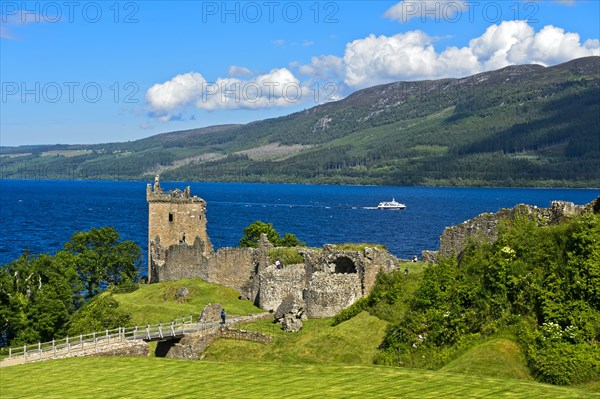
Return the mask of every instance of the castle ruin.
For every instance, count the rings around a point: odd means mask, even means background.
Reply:
[[[303,263],[277,268],[268,255],[274,247],[263,234],[257,248],[221,248],[214,252],[206,230],[206,202],[197,196],[191,196],[190,189],[162,192],[158,175],[153,186],[148,183],[146,196],[149,206],[148,282],[152,283],[178,280],[184,278],[200,277],[206,281],[227,286],[239,292],[241,297],[252,301],[262,309],[275,311],[284,300],[292,299],[305,310],[307,316],[312,318],[333,316],[360,298],[367,296],[373,287],[378,271],[389,272],[397,269],[398,260],[387,251],[366,246],[358,250],[343,250],[333,245],[325,245],[323,249],[297,248],[303,259]]]

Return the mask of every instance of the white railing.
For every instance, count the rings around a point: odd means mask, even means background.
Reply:
[[[209,323],[193,322],[193,316],[177,319],[167,324],[160,323],[146,326],[122,327],[110,330],[71,337],[19,347],[10,347],[8,359],[23,357],[25,362],[30,361],[42,360],[73,353],[81,353],[92,350],[96,352],[100,349],[119,343],[134,340],[142,340],[149,341],[180,336],[219,325],[217,322]]]

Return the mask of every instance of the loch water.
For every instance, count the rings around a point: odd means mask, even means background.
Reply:
[[[396,257],[408,259],[426,249],[437,249],[440,236],[445,227],[470,219],[483,212],[493,212],[522,203],[545,207],[553,200],[564,200],[582,204],[588,203],[600,195],[600,190],[498,188],[444,188],[422,187],[307,185],[275,184],[160,182],[163,190],[191,187],[191,193],[207,200],[208,233],[214,248],[237,246],[246,226],[257,220],[272,223],[280,233],[290,232],[309,245],[319,247],[326,243],[365,242],[384,244]],[[114,226],[124,239],[132,240],[147,252],[148,208],[145,197],[147,181],[88,181],[0,180],[0,266],[17,258],[28,248],[33,254],[57,252],[74,232],[88,230],[93,227]],[[377,203],[393,198],[407,206],[404,210],[376,210]],[[146,274],[146,256],[141,273]]]

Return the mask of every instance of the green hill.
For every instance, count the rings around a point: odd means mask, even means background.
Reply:
[[[338,183],[412,185],[561,186],[581,187],[600,186],[600,57],[587,57],[548,68],[537,65],[513,66],[460,79],[393,83],[360,90],[340,101],[328,103],[286,116],[242,125],[225,125],[163,134],[132,142],[91,145],[0,147],[2,178],[146,179],[159,172],[168,180]]]
[[[114,298],[118,301],[120,309],[132,315],[130,325],[142,325],[160,323],[166,323],[181,317],[193,315],[195,318],[199,316],[203,308],[210,303],[219,303],[226,308],[230,315],[245,315],[264,312],[259,308],[254,306],[251,302],[239,299],[239,293],[231,288],[216,284],[208,283],[199,278],[193,279],[183,279],[173,282],[167,282],[147,285],[143,284],[135,292],[120,294],[114,294]],[[187,288],[189,293],[186,297],[176,298],[176,294],[179,288]]]

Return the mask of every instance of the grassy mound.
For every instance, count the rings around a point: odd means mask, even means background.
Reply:
[[[459,357],[442,368],[441,371],[461,373],[477,376],[488,376],[529,380],[533,379],[527,367],[524,355],[517,344],[512,340],[504,338],[496,338],[475,346]]]
[[[353,319],[331,328],[331,319],[313,319],[305,321],[301,331],[294,333],[289,333],[282,331],[280,326],[269,321],[265,321],[244,325],[244,329],[262,332],[274,336],[274,343],[267,345],[237,340],[220,340],[212,344],[205,353],[205,359],[219,361],[279,362],[296,364],[303,363],[316,363],[323,364],[327,363],[360,364],[365,365],[372,364],[373,358],[383,337],[387,323],[363,311]]]
[[[115,294],[114,298],[119,302],[120,308],[132,314],[131,324],[136,325],[142,325],[163,322],[169,322],[177,318],[190,315],[199,316],[204,306],[210,303],[221,303],[230,315],[246,315],[264,311],[254,306],[251,302],[239,299],[239,293],[232,289],[221,285],[208,283],[199,278],[146,285],[142,285],[137,291],[123,294]],[[182,298],[176,298],[177,290],[182,287],[189,289],[189,294]]]
[[[527,399],[550,398],[554,399],[587,398],[599,398],[598,393],[571,388],[546,385],[533,382],[487,377],[475,377],[467,375],[374,366],[340,365],[299,365],[268,363],[186,361],[169,359],[144,358],[103,357],[99,358],[74,358],[9,367],[0,372],[0,395],[3,399],[24,398],[146,398],[278,398],[282,397],[305,398],[402,398],[437,399],[441,397],[454,398],[498,398]]]

